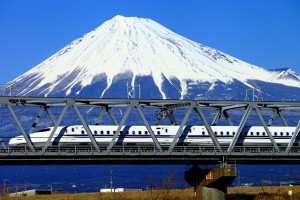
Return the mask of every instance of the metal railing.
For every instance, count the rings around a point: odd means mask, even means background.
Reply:
[[[300,146],[296,146],[292,147],[288,153],[285,152],[286,147],[279,148],[279,151],[275,148],[271,146],[267,147],[256,146],[246,146],[236,147],[230,152],[227,151],[227,147],[218,148],[213,146],[175,146],[170,152],[168,146],[164,147],[163,146],[161,150],[154,146],[114,146],[108,151],[106,146],[100,147],[99,151],[93,146],[51,146],[45,149],[42,147],[35,147],[35,152],[31,149],[27,146],[23,147],[9,147],[6,149],[0,149],[0,157],[4,155],[40,155],[57,154],[55,155],[70,154],[75,155],[88,154],[92,155],[97,154],[117,154],[121,155],[134,154],[132,153],[143,155],[153,155],[153,156],[162,154],[171,155],[180,155],[178,154],[187,155],[203,155],[201,154],[210,155],[248,155],[255,154],[268,155],[283,154],[281,155],[298,154],[300,155]]]

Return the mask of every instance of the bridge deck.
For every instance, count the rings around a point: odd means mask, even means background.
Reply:
[[[0,142],[2,146],[0,150],[0,164],[29,164],[90,163],[159,164],[196,163],[214,163],[226,160],[241,163],[299,163],[300,158],[299,145],[295,141],[299,141],[300,119],[299,121],[300,102],[232,101],[177,100],[118,99],[57,98],[21,97],[0,97],[0,121],[3,126],[14,124],[27,143],[27,148],[5,148],[7,142],[1,140],[10,136],[0,134]],[[62,124],[67,116],[77,118],[84,128],[93,146],[87,148],[81,146],[69,148],[63,148],[52,146],[52,142],[55,130]],[[152,147],[137,146],[133,147],[115,145],[121,129],[128,121],[132,122],[137,117],[146,128],[153,141]],[[197,122],[204,125],[214,146],[208,147],[198,146],[194,147],[186,146],[177,146],[177,142],[181,136],[183,128],[192,114],[197,118]],[[256,117],[257,125],[263,127],[268,138],[271,146],[267,147],[261,146],[250,147],[237,145],[243,129],[249,120],[249,116]],[[95,118],[94,124],[101,125],[105,114],[111,119],[112,123],[118,127],[112,138],[111,142],[105,147],[99,146],[89,127],[88,118]],[[290,126],[291,122],[284,116],[284,112],[293,112],[292,116],[294,132],[288,143],[283,147],[276,143],[269,129],[272,125],[276,116],[283,126]],[[170,120],[169,125],[178,124],[178,130],[168,148],[160,144],[150,125],[159,124],[165,119]],[[42,113],[46,113],[52,123],[53,130],[42,148],[36,147],[31,140],[30,135],[40,123]],[[211,127],[219,125],[222,118],[230,126],[236,125],[237,129],[229,145],[225,147],[221,145]],[[148,109],[155,109],[158,113],[149,120]],[[35,109],[37,113],[32,117],[25,108]],[[96,116],[88,117],[89,112],[98,109]],[[236,112],[240,113],[240,119],[231,118]],[[88,112],[82,112],[82,108],[89,109]],[[67,115],[68,110],[72,110],[73,114]],[[17,133],[10,133],[12,138]],[[175,114],[180,109],[180,115]],[[133,118],[132,111],[136,112]],[[28,123],[32,124],[28,129]]]
[[[192,146],[186,147],[175,147],[171,153],[167,150],[159,150],[155,147],[137,146],[129,146],[115,147],[108,152],[106,147],[101,148],[99,153],[93,146],[89,147],[50,147],[45,150],[41,148],[36,148],[36,151],[34,152],[28,148],[23,147],[4,149],[0,150],[0,165],[23,164],[78,164],[82,163],[99,164],[195,164],[199,163],[208,164],[215,164],[225,160],[229,162],[234,162],[242,164],[252,164],[263,163],[268,164],[272,163],[283,164],[291,164],[300,163],[299,155],[300,153],[300,147],[293,147],[290,152],[286,153],[284,149],[278,151],[271,147],[236,147],[230,152],[228,152],[226,147],[221,150],[213,146],[207,147]]]

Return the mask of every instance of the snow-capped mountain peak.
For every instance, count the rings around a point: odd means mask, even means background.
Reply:
[[[139,84],[146,78],[147,84],[151,82],[159,92],[158,98],[170,98],[166,84],[180,94],[177,98],[184,98],[189,97],[189,91],[192,86],[199,83],[207,83],[214,87],[217,82],[227,84],[237,81],[248,87],[253,87],[249,80],[255,80],[281,84],[294,87],[300,88],[299,75],[290,72],[286,75],[264,69],[247,63],[214,49],[192,41],[175,33],[152,20],[134,17],[125,17],[118,15],[92,31],[77,39],[40,64],[15,80],[23,85],[20,95],[33,95],[54,96],[58,95],[70,96],[83,95],[85,89],[89,88],[98,83],[97,97],[113,96],[108,94],[117,82],[123,81],[132,86]],[[118,89],[126,91],[126,86],[120,84],[124,87]],[[117,94],[116,97],[125,97]],[[292,73],[294,78],[290,77]]]
[[[274,75],[273,79],[281,80],[281,79],[285,80],[289,80],[300,81],[300,79],[299,74],[298,74],[295,72],[290,68],[281,68],[279,69],[272,70],[272,71],[277,73],[274,73]]]

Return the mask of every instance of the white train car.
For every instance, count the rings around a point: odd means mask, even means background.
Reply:
[[[73,125],[71,126],[59,126],[55,132],[51,141],[53,145],[67,146],[86,145],[91,145],[91,141],[86,131],[82,125]],[[116,144],[131,145],[153,145],[153,140],[146,127],[144,126],[123,126],[116,140]],[[204,126],[184,126],[178,139],[177,143],[181,145],[205,145],[214,144],[209,134]],[[253,145],[271,145],[270,139],[263,126],[245,126],[242,131],[238,140],[237,144],[252,146]],[[100,146],[110,143],[119,126],[111,125],[88,125],[95,139]],[[173,141],[179,127],[174,125],[156,125],[158,126],[150,126],[158,141],[162,145],[170,145]],[[273,127],[268,127],[275,141],[279,145],[287,145],[294,133],[296,127],[272,126]],[[211,126],[212,129],[217,139],[221,145],[229,145],[238,129],[238,126]],[[30,135],[31,140],[35,146],[43,146],[47,141],[54,127],[49,127],[31,134]],[[19,136],[12,138],[9,142],[9,146],[23,146],[27,145],[23,136]],[[295,143],[299,146],[299,139],[296,139]]]

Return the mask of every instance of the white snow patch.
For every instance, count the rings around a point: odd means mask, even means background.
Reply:
[[[212,83],[210,87],[209,88],[206,93],[207,93],[213,90],[217,85],[216,83]]]

